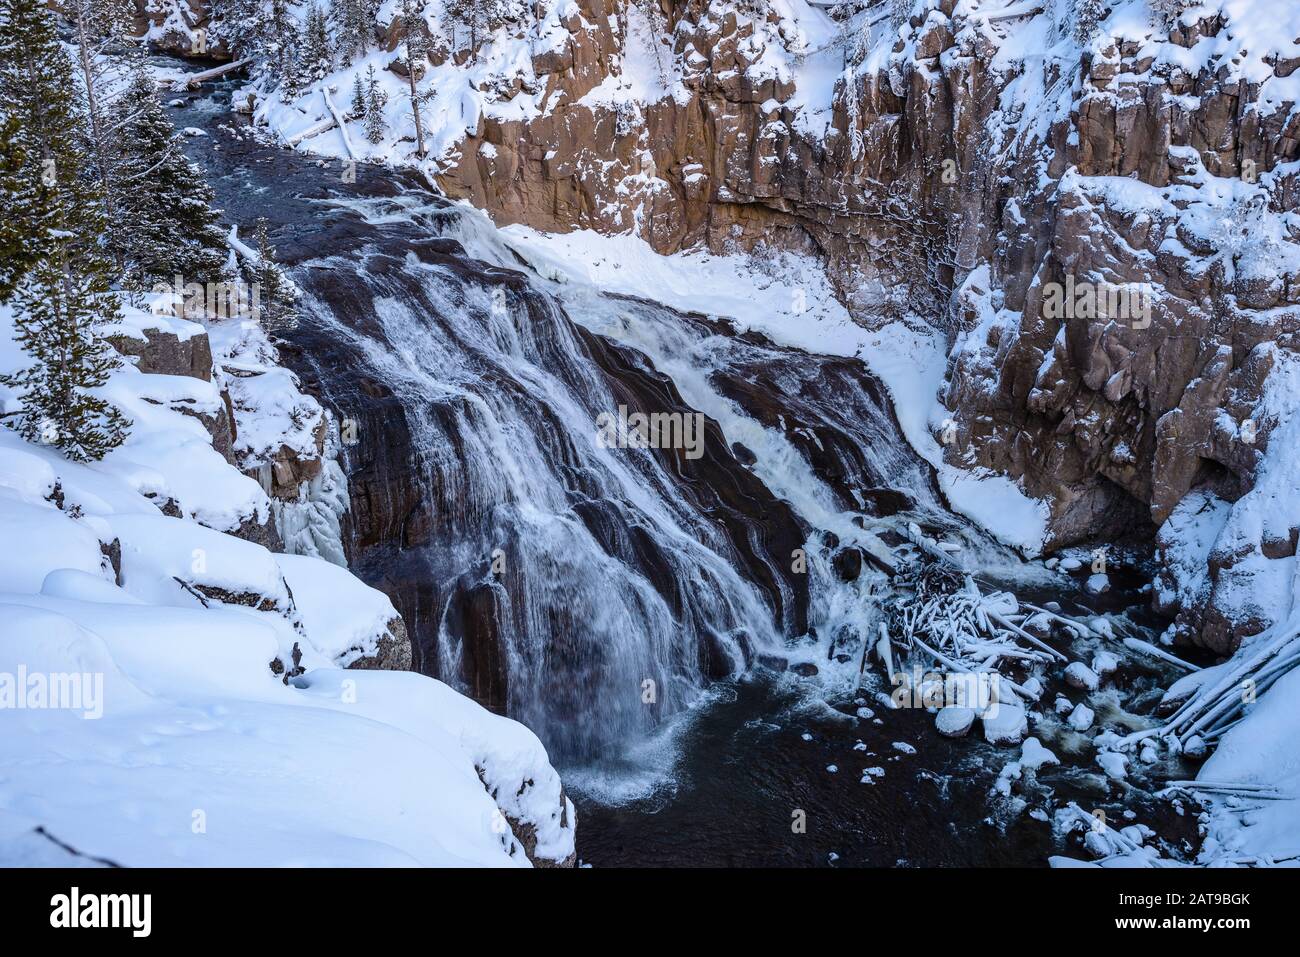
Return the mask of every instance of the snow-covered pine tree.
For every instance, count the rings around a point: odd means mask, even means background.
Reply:
[[[451,28],[454,36],[455,23],[463,24],[469,35],[469,51],[471,60],[476,63],[480,44],[492,27],[495,0],[446,0],[444,7],[446,13],[452,20]]]
[[[270,7],[267,15],[263,37],[259,45],[259,54],[262,60],[261,68],[278,84],[281,102],[290,103],[297,97],[302,85],[301,64],[301,53],[303,42],[299,23],[289,12],[286,0],[270,0]]]
[[[269,240],[266,219],[262,218],[257,221],[254,234],[254,242],[259,260],[249,268],[249,280],[257,285],[260,323],[268,333],[278,333],[297,326],[297,316],[293,306],[298,295],[277,264],[275,250]]]
[[[1073,35],[1076,42],[1081,45],[1087,44],[1097,35],[1102,21],[1105,17],[1108,9],[1107,0],[1075,0],[1074,9],[1074,22]]]
[[[232,56],[237,58],[252,55],[260,52],[257,47],[262,31],[265,8],[262,0],[209,0],[208,37],[209,44],[217,42],[223,43]]]
[[[120,364],[120,357],[103,338],[104,326],[120,319],[118,299],[109,289],[107,259],[73,261],[64,243],[54,256],[43,258],[19,285],[15,298],[15,341],[34,362],[14,375],[0,376],[0,382],[22,391],[22,410],[8,423],[28,440],[54,445],[73,461],[96,461],[122,442],[130,424],[120,411],[92,391],[105,384],[111,371]]]
[[[317,5],[313,4],[308,11],[306,20],[300,70],[305,82],[310,83],[322,80],[333,71],[333,53],[325,15]]]
[[[366,114],[367,101],[366,92],[361,80],[360,72],[354,74],[354,81],[350,109],[350,118],[355,119],[363,118]]]
[[[36,244],[29,233],[39,214],[36,185],[23,173],[28,161],[25,145],[20,140],[18,119],[11,116],[0,116],[0,303],[7,300],[23,276],[35,263]]]
[[[118,103],[117,129],[124,161],[119,172],[127,203],[117,230],[122,234],[132,275],[144,286],[149,278],[183,277],[185,282],[219,282],[228,246],[212,206],[213,192],[199,169],[185,156],[178,134],[164,112],[152,74],[142,59],[136,62],[128,88]]]
[[[369,142],[376,144],[382,142],[387,133],[387,126],[384,113],[387,97],[378,82],[372,65],[367,72],[367,90],[365,104],[364,123],[366,136]]]
[[[22,392],[23,409],[6,420],[28,439],[53,443],[75,460],[96,460],[121,441],[127,424],[119,412],[90,391],[102,385],[119,359],[102,337],[104,325],[118,318],[118,301],[110,291],[111,266],[99,242],[107,231],[96,176],[86,167],[80,147],[85,140],[84,115],[67,79],[76,69],[59,44],[52,14],[40,0],[0,0],[0,111],[6,129],[0,209],[7,223],[7,234],[20,242],[25,255],[2,274],[13,284],[1,291],[14,302],[15,340],[32,361],[26,369],[0,380]]]
[[[86,152],[90,168],[98,180],[109,222],[117,222],[121,196],[121,185],[116,173],[121,157],[112,121],[114,95],[111,82],[112,54],[121,53],[130,43],[130,15],[123,0],[66,0],[63,6],[73,25],[86,122]],[[120,261],[120,251],[109,236],[109,247]]]
[[[364,56],[374,38],[375,28],[375,11],[371,0],[332,0],[330,17],[334,22],[338,53],[344,66],[350,65],[356,59]]]
[[[5,222],[6,232],[23,251],[19,258],[6,261],[5,280],[0,286],[0,301],[9,296],[22,272],[63,248],[74,261],[84,255],[100,255],[100,238],[105,234],[102,197],[83,155],[84,123],[80,103],[68,79],[76,69],[59,44],[53,15],[41,0],[0,0],[0,111],[9,132],[5,139],[3,181],[0,185],[0,216]],[[65,243],[63,233],[73,234]]]

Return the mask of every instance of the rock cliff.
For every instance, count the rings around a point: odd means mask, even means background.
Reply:
[[[943,401],[957,427],[945,444],[952,463],[1007,473],[1051,507],[1047,549],[1083,543],[1102,547],[1132,536],[1149,541],[1194,490],[1231,509],[1255,484],[1280,418],[1268,397],[1271,374],[1291,361],[1300,285],[1295,209],[1300,184],[1299,35],[1293,15],[1268,32],[1257,25],[1264,4],[1239,0],[1193,5],[1167,23],[1142,3],[1115,3],[1093,34],[1080,36],[1068,5],[1021,3],[1002,8],[961,0],[841,8],[837,22],[800,3],[642,4],[579,0],[559,15],[566,36],[492,94],[502,100],[535,90],[541,98],[536,114],[512,119],[488,108],[440,173],[445,190],[487,208],[500,223],[521,222],[545,230],[637,231],[661,253],[701,244],[719,252],[781,246],[818,254],[860,322],[921,318],[945,331],[952,351]],[[1264,526],[1246,514],[1227,526],[1238,538],[1214,547],[1190,583],[1165,541],[1157,608],[1177,617],[1176,637],[1225,652],[1272,619],[1231,568],[1249,564],[1247,579],[1287,577],[1300,516],[1290,502]],[[1144,290],[1146,305],[1125,316],[1122,302],[1057,305],[1052,296],[1086,286]],[[811,65],[838,56],[829,78]]]

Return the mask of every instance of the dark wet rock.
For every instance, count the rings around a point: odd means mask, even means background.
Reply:
[[[757,458],[751,450],[740,442],[733,442],[731,446],[733,454],[737,461],[742,465],[748,467],[752,466],[757,462]]]
[[[864,506],[874,517],[887,517],[915,508],[915,502],[909,494],[902,490],[890,488],[871,488],[864,489],[859,492],[864,502]]]
[[[864,553],[859,547],[851,546],[840,550],[833,555],[832,564],[838,577],[845,582],[856,581],[861,574]]]
[[[810,662],[799,662],[790,666],[790,670],[801,677],[811,678],[816,676],[820,673],[818,666]]]
[[[741,670],[744,665],[743,656],[719,635],[706,631],[701,637],[699,649],[700,669],[708,678],[715,680],[727,677]]]
[[[449,631],[460,639],[463,657],[463,677],[473,698],[494,713],[506,714],[508,707],[508,668],[505,658],[506,650],[501,639],[503,602],[506,601],[503,587],[493,582],[481,582],[456,590],[448,604],[444,620]]]

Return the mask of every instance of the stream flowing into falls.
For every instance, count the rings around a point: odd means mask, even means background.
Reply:
[[[859,863],[1006,863],[1041,861],[1052,842],[1042,831],[1006,841],[989,821],[984,796],[1000,764],[987,746],[935,740],[925,711],[874,719],[874,690],[859,690],[861,665],[888,587],[878,561],[911,522],[942,538],[986,573],[1017,568],[1014,556],[946,510],[928,467],[903,440],[884,391],[859,362],[787,349],[718,319],[542,279],[530,271],[480,213],[433,196],[411,173],[360,166],[353,183],[340,168],[265,143],[228,111],[229,85],[180,106],[176,120],[208,134],[190,141],[230,221],[247,224],[264,215],[280,259],[302,291],[299,327],[284,334],[281,355],[354,437],[341,448],[353,503],[344,526],[352,569],[392,597],[412,633],[417,667],[534,729],[579,797],[579,850],[598,863],[826,863],[834,854]],[[703,421],[698,443],[671,448],[611,448],[597,439],[601,418],[621,409]],[[814,815],[814,838],[794,841],[789,819],[796,809]],[[896,740],[915,744],[925,765],[902,773]],[[857,782],[864,762],[889,768],[877,785]],[[976,845],[954,839],[990,831]]]

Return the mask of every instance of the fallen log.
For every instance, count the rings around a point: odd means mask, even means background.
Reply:
[[[299,143],[332,129],[337,125],[336,120],[331,116],[312,125],[285,140],[285,146],[294,147]]]
[[[218,78],[241,69],[252,62],[252,58],[243,58],[208,70],[186,75],[172,80],[167,84],[173,89],[193,89],[205,82]]]

